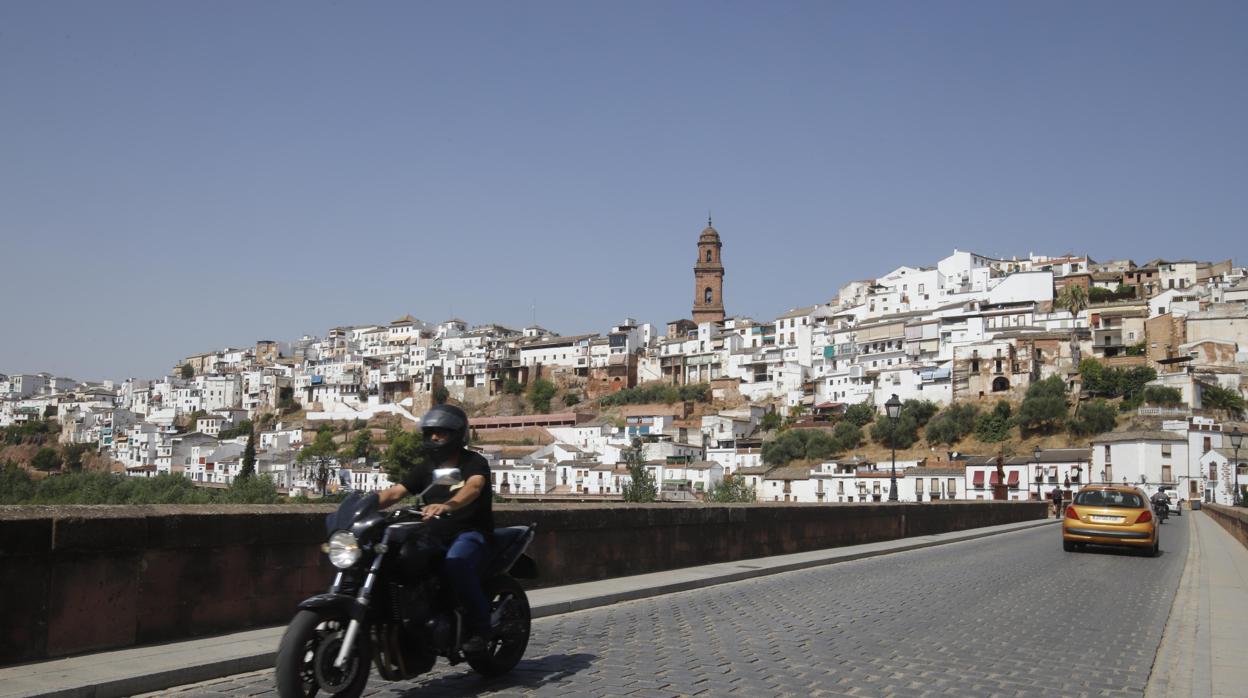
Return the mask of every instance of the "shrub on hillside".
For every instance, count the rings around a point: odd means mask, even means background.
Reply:
[[[975,405],[967,403],[954,403],[938,414],[927,423],[925,435],[928,442],[934,444],[952,445],[962,440],[974,430],[979,411]]]
[[[831,434],[825,431],[814,429],[791,429],[764,443],[762,449],[763,462],[769,465],[783,466],[794,460],[826,460],[857,446],[861,441],[861,432],[856,425],[841,422]]]
[[[1156,386],[1146,386],[1143,392],[1143,401],[1150,405],[1165,407],[1177,407],[1183,405],[1182,394],[1178,389],[1170,387]]]
[[[710,385],[704,383],[676,386],[663,383],[649,383],[632,388],[621,390],[599,399],[599,403],[605,406],[635,404],[661,403],[670,404],[680,401],[692,401],[707,402],[710,398]]]
[[[849,406],[845,414],[844,419],[860,427],[867,425],[875,419],[875,411],[869,404],[862,403]]]
[[[997,404],[992,411],[981,414],[976,418],[974,432],[977,439],[986,443],[996,443],[1008,439],[1013,425],[1012,408],[1009,402],[1005,400],[999,400]]]
[[[531,384],[528,391],[528,398],[537,413],[548,413],[550,410],[550,403],[557,390],[556,386],[550,381],[543,379],[538,379]]]
[[[906,400],[903,404],[903,413],[909,412],[914,419],[917,426],[921,428],[927,425],[933,416],[937,414],[939,408],[935,403],[925,400]]]
[[[19,466],[9,461],[5,461],[0,466],[0,505],[7,505],[27,503],[33,496],[36,487],[29,474]]]

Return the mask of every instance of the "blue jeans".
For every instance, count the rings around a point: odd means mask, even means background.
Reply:
[[[465,609],[467,630],[469,634],[477,633],[486,634],[490,627],[488,602],[483,591],[479,574],[480,568],[486,559],[489,547],[484,535],[479,531],[466,531],[459,534],[452,543],[446,554],[443,569],[443,577],[451,586],[459,603]]]

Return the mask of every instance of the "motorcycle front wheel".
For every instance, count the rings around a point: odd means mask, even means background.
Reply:
[[[343,698],[356,698],[362,693],[368,678],[371,654],[367,629],[363,627],[357,635],[352,653],[340,670],[332,666],[343,641],[350,619],[344,614],[327,609],[300,610],[286,629],[279,647],[276,665],[276,682],[280,698],[310,698],[321,692]]]
[[[530,636],[531,626],[531,610],[526,594],[518,582],[508,576],[499,576],[484,582],[484,591],[490,603],[490,611],[492,615],[502,608],[498,626],[485,651],[478,655],[469,655],[465,658],[473,669],[484,676],[491,677],[503,674],[511,670],[522,658]]]

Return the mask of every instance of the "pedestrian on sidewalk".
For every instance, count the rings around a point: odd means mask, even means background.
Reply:
[[[1063,515],[1063,494],[1061,488],[1055,487],[1051,493],[1051,497],[1053,503],[1055,518],[1061,519]]]

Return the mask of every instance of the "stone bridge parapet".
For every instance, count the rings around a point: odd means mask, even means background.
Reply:
[[[0,665],[282,624],[291,618],[297,601],[326,589],[334,571],[320,549],[329,505],[217,506],[40,506],[0,507]],[[890,504],[500,504],[495,507],[498,526],[537,523],[538,534],[530,551],[543,575],[537,586],[554,586],[692,566],[918,536],[1042,518],[1048,513],[1046,502],[952,501]]]

